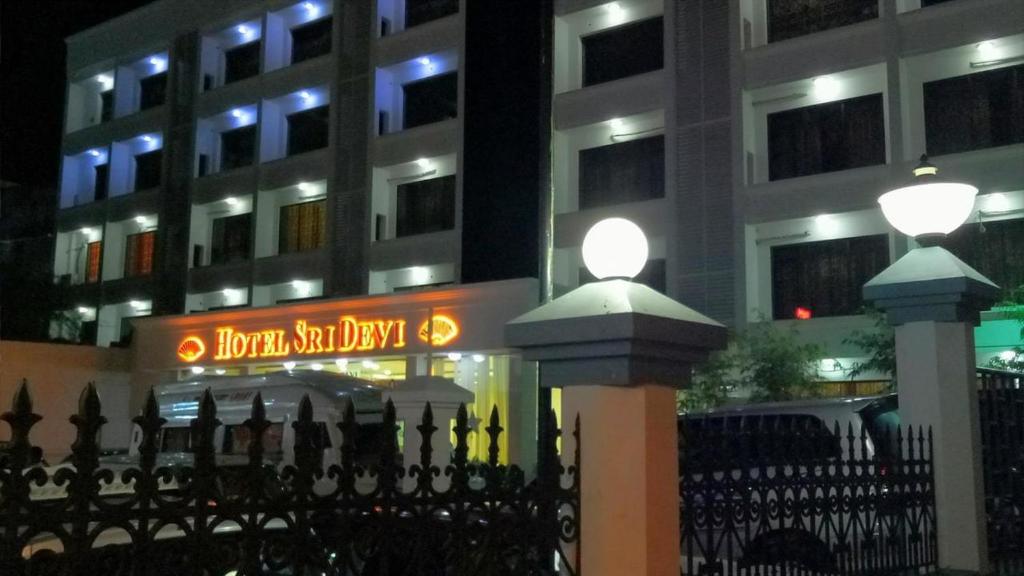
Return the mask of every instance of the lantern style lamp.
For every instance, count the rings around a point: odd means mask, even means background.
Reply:
[[[912,237],[923,246],[932,246],[965,222],[971,215],[978,189],[968,184],[943,181],[938,175],[938,169],[928,161],[927,155],[922,155],[919,164],[913,171],[915,177],[912,184],[885,193],[878,200],[885,217],[891,225],[904,234]]]
[[[582,256],[587,269],[599,280],[615,278],[630,279],[636,277],[643,269],[648,259],[648,245],[646,237],[638,225],[624,218],[607,218],[596,223],[586,234],[582,246]]]

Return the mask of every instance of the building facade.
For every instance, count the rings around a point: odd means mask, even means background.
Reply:
[[[839,381],[857,351],[842,341],[852,330],[871,327],[861,310],[860,285],[908,250],[910,242],[887,226],[875,200],[883,192],[906,182],[919,155],[927,152],[944,175],[979,186],[978,211],[947,246],[1007,289],[1024,283],[1024,5],[1015,0],[563,0],[524,2],[456,0],[160,1],[69,39],[67,102],[54,271],[84,325],[78,337],[103,346],[129,342],[134,317],[230,313],[278,305],[282,315],[308,300],[395,297],[520,278],[538,278],[535,303],[588,281],[578,248],[589,225],[612,214],[639,222],[651,240],[651,260],[638,279],[735,328],[763,320],[798,325],[804,338],[827,345],[821,371]],[[987,344],[989,357],[1014,344],[1000,335]]]
[[[587,280],[579,250],[585,230],[600,218],[615,214],[634,219],[652,236],[652,259],[640,278],[688,305],[736,328],[764,320],[798,327],[802,339],[824,344],[828,355],[819,366],[824,379],[842,381],[862,351],[842,341],[854,330],[872,330],[872,320],[862,314],[861,285],[909,250],[908,240],[888,226],[875,200],[885,191],[906,184],[921,154],[927,153],[945,176],[980,188],[975,215],[945,243],[948,248],[1009,291],[1024,282],[1024,4],[1010,0],[680,0],[562,0],[555,3],[553,118],[553,292],[560,293]],[[978,333],[980,363],[1020,342],[1018,328],[993,311]]]

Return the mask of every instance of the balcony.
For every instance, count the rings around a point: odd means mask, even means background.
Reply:
[[[767,7],[767,37],[769,43],[777,42],[814,33],[850,25],[878,18],[878,0],[769,0]]]

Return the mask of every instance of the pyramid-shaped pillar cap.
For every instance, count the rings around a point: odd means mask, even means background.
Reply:
[[[705,361],[709,352],[726,347],[727,332],[723,325],[644,285],[619,279],[586,284],[509,322],[505,329],[506,344],[522,350],[525,359],[540,362],[542,386],[601,385],[624,386],[648,384],[682,386],[688,383],[692,365]]]
[[[973,268],[942,247],[932,246],[912,250],[866,283],[863,288],[863,298],[886,312],[889,323],[893,325],[922,321],[979,323],[981,311],[986,310],[998,299],[1000,289],[997,285]]]

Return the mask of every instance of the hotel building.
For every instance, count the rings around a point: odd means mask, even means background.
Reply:
[[[503,322],[588,280],[578,249],[590,224],[613,214],[637,221],[650,237],[651,259],[638,279],[737,329],[762,319],[799,326],[802,337],[827,346],[822,372],[839,382],[858,351],[841,341],[853,330],[872,326],[861,310],[860,286],[911,247],[887,225],[875,201],[883,191],[906,183],[919,156],[926,151],[944,175],[979,186],[978,212],[946,245],[1005,288],[1024,284],[1024,5],[1016,0],[545,0],[535,2],[466,0],[256,0],[221,2],[162,0],[68,39],[68,82],[54,274],[66,292],[68,322],[54,326],[55,335],[107,345],[133,343],[138,385],[191,377],[200,371],[230,374],[284,369],[342,371],[385,382],[417,374],[443,374],[475,392],[479,411],[498,401],[524,444],[531,436],[538,404],[534,371],[501,343]],[[1008,332],[979,335],[980,362],[1014,344]],[[321,347],[306,348],[309,326],[323,330]],[[368,331],[362,344],[341,336],[347,327]],[[272,342],[277,330],[292,344],[286,355]]]

